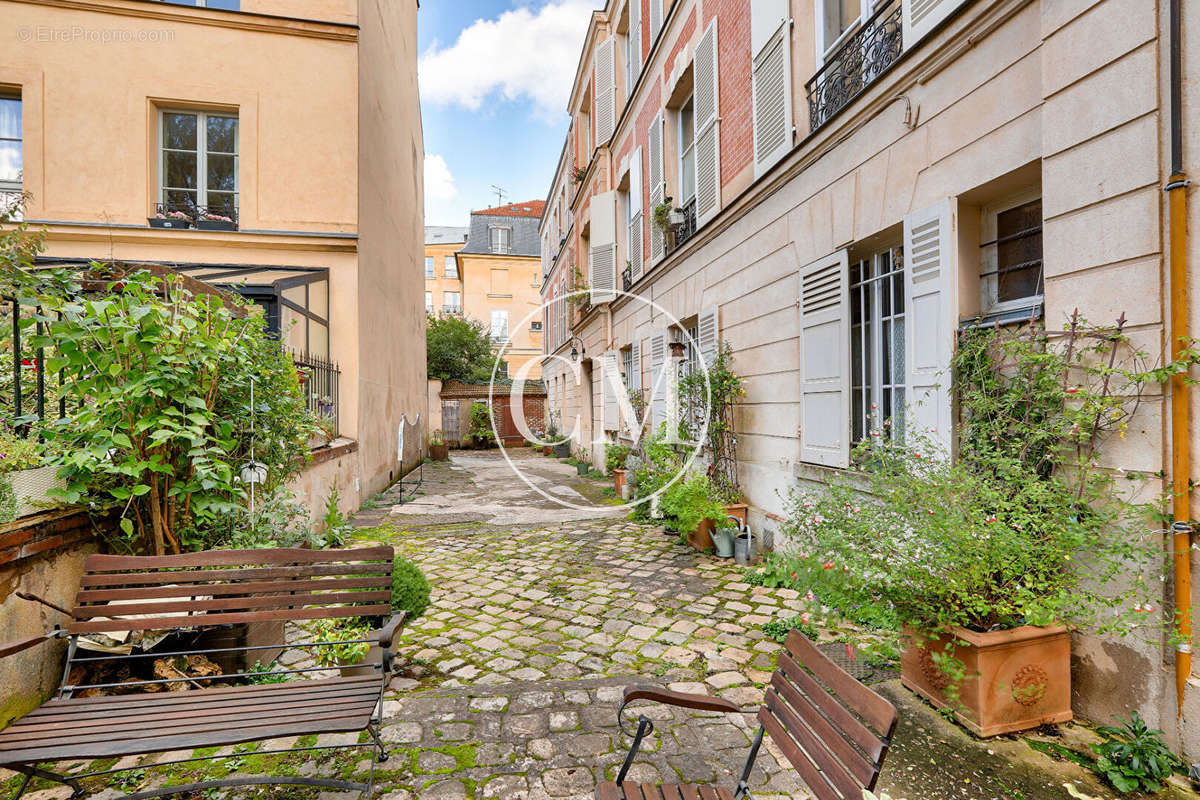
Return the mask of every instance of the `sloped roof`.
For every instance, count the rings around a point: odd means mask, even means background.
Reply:
[[[461,243],[466,241],[468,228],[464,226],[425,226],[424,233],[424,242],[428,245]]]
[[[475,211],[471,214],[488,215],[530,217],[540,218],[546,204],[544,200],[532,200],[531,201],[519,202]]]
[[[536,201],[516,206],[536,208],[536,213],[523,211],[519,214],[499,213],[510,206],[471,212],[470,229],[466,245],[456,252],[467,254],[490,254],[489,228],[496,225],[511,228],[510,245],[510,252],[505,255],[539,257],[541,244],[539,234],[541,211],[544,206],[544,201]]]

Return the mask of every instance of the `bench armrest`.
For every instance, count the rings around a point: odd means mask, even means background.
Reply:
[[[7,642],[0,643],[0,658],[9,656],[25,650],[52,639],[59,638],[64,633],[61,629],[55,628],[54,630],[38,635],[24,638]]]
[[[377,642],[380,647],[385,650],[390,651],[392,647],[393,640],[399,630],[403,625],[407,617],[407,611],[400,611],[392,616],[386,624],[380,629]]]
[[[744,711],[741,707],[727,699],[703,694],[683,693],[645,685],[636,685],[625,688],[622,707],[636,700],[648,700],[691,709],[737,713]]]

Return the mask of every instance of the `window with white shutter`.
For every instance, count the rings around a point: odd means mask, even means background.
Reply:
[[[697,345],[702,363],[706,369],[712,369],[719,355],[719,329],[718,306],[710,306],[699,313],[697,320]]]
[[[650,412],[651,427],[650,434],[657,433],[658,427],[666,420],[666,393],[668,389],[668,383],[664,371],[669,361],[668,356],[668,333],[665,328],[654,332],[650,340],[650,356],[649,387],[650,395],[648,404]]]
[[[629,356],[629,367],[626,377],[631,396],[635,396],[635,393],[640,393],[642,388],[641,355],[642,348],[640,339],[635,339],[630,349]]]
[[[964,4],[965,0],[906,0],[902,7],[902,42],[905,50],[910,49],[956,10]]]
[[[800,433],[801,461],[844,468],[849,466],[849,415],[850,407],[848,254],[843,250],[805,266],[800,271],[800,312],[801,426]]]
[[[665,243],[664,232],[654,221],[654,210],[665,201],[663,137],[663,116],[661,110],[652,120],[648,134],[649,160],[649,208],[647,212],[650,222],[650,262],[652,266],[665,256]]]
[[[595,93],[594,97],[596,128],[596,144],[601,145],[611,140],[616,118],[615,38],[609,37],[597,47],[595,58]]]
[[[751,42],[753,65],[752,80],[755,178],[764,173],[791,149],[793,141],[791,76],[791,23],[788,0],[759,0],[752,4]]]
[[[590,202],[590,229],[588,266],[589,270],[590,300],[593,305],[612,301],[615,297],[616,280],[615,191],[610,190],[593,196]]]
[[[909,322],[906,326],[905,357],[909,404],[909,424],[918,426],[922,433],[937,440],[950,455],[952,442],[952,406],[949,367],[957,324],[957,273],[955,231],[956,202],[950,197],[939,203],[906,216],[903,225],[903,243],[906,263],[905,284]]]
[[[628,259],[630,263],[631,278],[634,282],[641,276],[643,268],[643,218],[642,203],[644,187],[642,176],[642,155],[641,148],[636,148],[632,154],[629,171],[629,194],[627,226]]]
[[[651,47],[652,47],[662,27],[664,14],[664,0],[649,0],[649,12],[650,34]]]
[[[627,44],[626,50],[627,96],[631,94],[641,71],[642,63],[641,12],[641,0],[629,0],[628,4],[629,14],[629,20]]]
[[[693,64],[695,131],[695,182],[697,226],[703,225],[720,210],[720,172],[717,19],[714,18],[696,46]]]

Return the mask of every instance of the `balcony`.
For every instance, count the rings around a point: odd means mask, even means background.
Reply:
[[[631,267],[626,267],[622,273],[622,290],[626,292],[630,291],[633,284]]]
[[[851,35],[826,60],[825,64],[806,84],[810,121],[810,132],[818,129],[852,101],[897,60],[902,51],[901,14],[901,0],[893,0],[885,3],[855,32]]]
[[[460,315],[462,312],[461,306],[457,304],[445,304],[442,308],[445,315]]]
[[[327,428],[331,438],[336,438],[339,434],[339,390],[340,370],[336,362],[314,355],[293,350],[292,359],[300,380],[301,390],[305,395],[307,407],[318,420],[325,421],[323,427]]]
[[[669,254],[680,247],[695,234],[697,228],[696,217],[696,201],[694,197],[683,208],[673,212],[670,227],[670,234],[667,238],[665,251]]]

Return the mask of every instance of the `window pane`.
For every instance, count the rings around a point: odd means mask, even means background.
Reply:
[[[684,149],[688,148],[694,140],[694,107],[693,100],[690,98],[681,109],[680,116],[680,132],[682,145]]]
[[[235,216],[237,209],[237,197],[235,193],[209,191],[207,195],[206,203],[209,213],[213,213],[232,218]]]
[[[905,340],[905,321],[903,317],[893,319],[892,332],[893,337],[891,345],[892,351],[893,378],[891,382],[898,386],[906,383]]]
[[[197,116],[192,114],[168,113],[163,115],[163,147],[169,149],[197,150]]]
[[[22,179],[22,143],[18,141],[10,141],[0,140],[0,181],[7,181],[16,182]]]
[[[197,156],[193,153],[164,152],[164,183],[166,187],[175,188],[195,189],[198,185],[197,176]]]
[[[0,97],[0,139],[22,139],[22,103],[19,98],[9,97]]]
[[[998,301],[1018,300],[1040,295],[1042,291],[1042,214],[1041,199],[1016,207],[997,214],[997,282],[998,286],[997,297]]]
[[[241,0],[206,0],[205,6],[211,8],[236,11],[240,10],[240,4]]]
[[[197,205],[196,196],[196,192],[183,190],[167,190],[165,194],[165,201],[171,209],[189,209],[193,208]]]
[[[237,153],[237,133],[238,119],[234,117],[211,116],[207,117],[207,140],[206,144],[208,152],[221,153]]]
[[[684,154],[681,160],[681,174],[680,178],[681,190],[681,205],[690,201],[695,194],[695,180],[694,151],[690,148]]]
[[[210,190],[231,192],[236,190],[236,157],[231,155],[220,155],[208,154],[207,159],[207,185]]]

